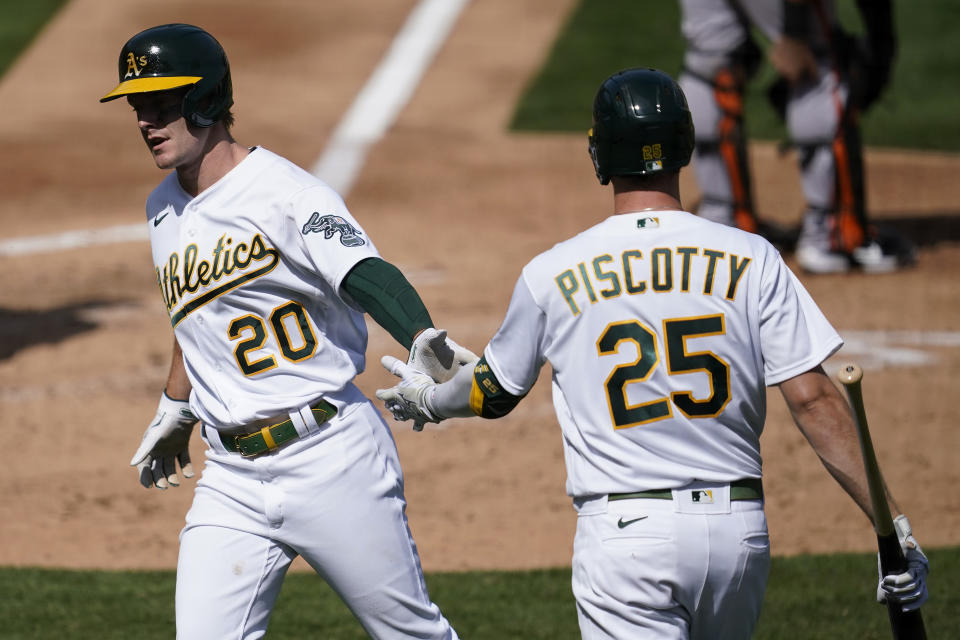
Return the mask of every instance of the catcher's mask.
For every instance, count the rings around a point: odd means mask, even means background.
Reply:
[[[589,149],[600,184],[607,184],[613,175],[644,175],[678,170],[689,163],[694,147],[694,129],[691,114],[684,95],[678,84],[668,75],[655,69],[637,68],[620,71],[603,82],[596,95],[593,106],[593,126],[588,133]]]
[[[233,104],[232,87],[229,65],[225,52],[221,46],[209,33],[198,27],[186,24],[167,24],[144,30],[130,38],[122,49],[119,58],[119,85],[99,100],[104,102],[128,95],[166,90],[193,85],[184,97],[181,112],[188,121],[197,126],[209,127],[222,118]]]

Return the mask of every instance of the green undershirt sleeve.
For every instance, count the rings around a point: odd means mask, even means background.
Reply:
[[[379,258],[367,258],[353,267],[342,282],[341,289],[365,312],[403,346],[409,350],[412,344],[413,337],[420,331],[434,326],[430,316],[418,293],[401,272],[393,265]]]

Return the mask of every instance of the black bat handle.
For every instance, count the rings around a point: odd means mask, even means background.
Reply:
[[[881,571],[885,575],[896,575],[907,571],[908,565],[905,558],[896,533],[886,535],[878,535],[877,539]]]
[[[919,610],[904,612],[898,604],[893,602],[887,602],[887,608],[894,640],[926,640],[926,633],[922,615]],[[896,534],[877,537],[881,571],[885,575],[902,573],[908,569],[908,565],[905,559]]]
[[[888,612],[894,640],[927,640],[923,619],[920,610],[916,610],[907,612],[902,611],[899,606],[893,603],[888,603]]]

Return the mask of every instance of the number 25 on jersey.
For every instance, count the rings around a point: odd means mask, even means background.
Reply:
[[[690,352],[687,347],[687,338],[723,335],[725,331],[724,315],[713,315],[664,320],[662,333],[665,346],[666,373],[671,376],[701,372],[709,377],[710,396],[699,400],[688,390],[673,391],[669,398],[661,397],[631,405],[627,398],[626,388],[629,384],[648,380],[660,363],[657,333],[637,319],[612,323],[605,328],[597,342],[598,353],[600,357],[617,354],[623,342],[633,342],[639,355],[636,361],[616,366],[604,382],[611,417],[615,429],[637,426],[670,417],[674,406],[689,418],[706,418],[719,416],[730,400],[730,368],[728,363],[714,353],[707,351]]]

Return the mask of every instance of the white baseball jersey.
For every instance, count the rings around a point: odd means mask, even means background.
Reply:
[[[723,482],[761,476],[759,441],[765,418],[765,388],[816,367],[843,343],[775,249],[765,239],[679,211],[650,211],[614,216],[534,258],[523,270],[502,325],[484,352],[491,369],[507,392],[522,396],[532,387],[544,362],[552,364],[554,404],[563,435],[567,472],[567,492],[574,497],[684,486],[695,480]]]
[[[191,407],[205,423],[220,426],[240,425],[286,412],[342,388],[364,369],[367,334],[362,312],[350,307],[337,293],[343,277],[360,261],[379,254],[336,192],[303,169],[263,148],[255,148],[241,163],[195,198],[182,190],[174,171],[148,196],[147,213],[157,280],[182,352],[192,386]]]
[[[341,281],[356,263],[379,254],[334,190],[292,163],[262,148],[256,148],[231,171],[194,198],[182,190],[174,172],[148,197],[147,211],[157,277],[192,385],[191,407],[205,424],[200,434],[207,444],[206,463],[182,532],[177,575],[177,638],[262,637],[290,563],[297,554],[324,576],[372,637],[458,638],[426,591],[416,548],[405,518],[402,474],[393,436],[375,408],[350,381],[363,369],[367,335],[363,315],[338,294]],[[227,449],[217,431],[284,414],[304,426],[300,438],[262,456],[247,458]],[[313,427],[303,418],[304,407],[322,396],[338,407],[338,414]]]

